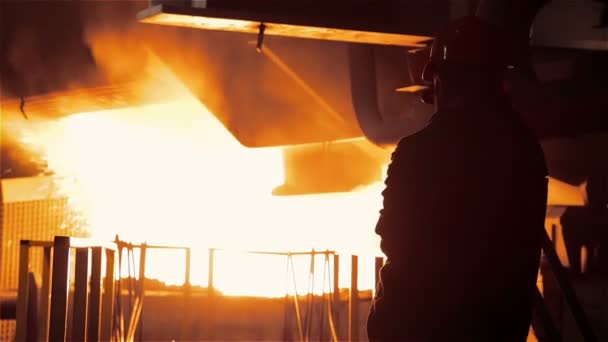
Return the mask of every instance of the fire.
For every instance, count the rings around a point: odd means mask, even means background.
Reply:
[[[350,193],[285,197],[271,196],[272,189],[283,182],[283,166],[280,148],[250,149],[243,147],[201,103],[167,70],[161,68],[162,79],[176,90],[170,101],[127,108],[76,114],[24,130],[22,141],[38,151],[56,177],[59,188],[81,215],[92,237],[109,240],[117,233],[124,240],[165,245],[184,245],[193,247],[192,284],[205,286],[207,282],[207,248],[221,248],[216,257],[216,287],[225,294],[273,296],[285,294],[285,259],[280,257],[255,256],[230,252],[251,250],[280,251],[336,250],[346,256],[351,253],[368,256],[361,258],[360,288],[373,288],[373,256],[379,253],[373,230],[380,204],[380,184]],[[146,276],[172,283],[183,283],[183,255],[163,251],[162,255],[151,252]],[[310,259],[298,258],[296,262],[299,291],[304,290]],[[346,262],[342,268],[341,282],[346,286],[349,275]],[[149,98],[154,98],[154,86],[143,90]],[[320,256],[317,260],[317,270],[324,270]],[[319,281],[314,291],[322,290]]]

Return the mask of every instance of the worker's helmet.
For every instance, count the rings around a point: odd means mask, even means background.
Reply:
[[[422,78],[425,82],[432,82],[434,73],[436,72],[438,66],[444,63],[454,63],[500,70],[506,68],[505,40],[497,28],[477,17],[473,16],[466,16],[452,23],[436,36],[431,47],[430,58],[429,62],[423,71]]]

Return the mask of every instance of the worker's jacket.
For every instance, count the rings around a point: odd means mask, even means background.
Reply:
[[[381,247],[388,261],[381,271],[381,279],[368,322],[368,333],[371,340],[454,341],[466,340],[509,341],[525,340],[530,319],[531,295],[535,285],[540,253],[540,235],[544,226],[547,192],[547,172],[541,147],[510,107],[501,103],[469,110],[437,113],[427,128],[412,136],[402,139],[393,153],[386,180],[383,207],[376,229],[381,238]]]

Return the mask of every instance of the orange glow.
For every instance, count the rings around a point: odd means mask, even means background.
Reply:
[[[133,107],[76,114],[54,121],[30,121],[20,129],[21,141],[38,153],[55,175],[57,187],[81,216],[93,238],[111,240],[118,233],[123,240],[161,245],[185,245],[193,248],[191,280],[194,285],[207,286],[207,248],[222,248],[216,255],[215,284],[219,291],[231,295],[283,296],[286,289],[293,294],[293,282],[286,282],[286,257],[244,254],[247,250],[282,251],[336,250],[342,257],[340,285],[347,288],[350,277],[348,254],[359,254],[360,289],[372,289],[374,280],[373,256],[380,255],[378,238],[373,232],[381,204],[381,183],[348,193],[279,197],[271,196],[272,189],[284,183],[281,148],[250,149],[243,147],[201,103],[159,62],[151,57],[146,63],[147,73],[154,78],[140,87],[142,101],[156,103]],[[149,251],[146,276],[174,284],[182,284],[184,279],[184,252]],[[584,202],[581,189],[551,180],[550,204]],[[306,292],[310,257],[294,258],[295,275],[299,293]],[[314,291],[318,293],[323,287],[323,258],[318,256],[315,263],[316,270]],[[111,72],[120,74],[125,68],[118,67]],[[97,56],[107,51],[96,49]]]
[[[360,253],[360,287],[364,289],[373,287],[373,256],[379,253],[378,242],[373,233],[380,203],[380,185],[349,193],[284,197],[271,196],[272,189],[283,182],[283,166],[280,148],[249,149],[242,146],[203,105],[168,72],[159,68],[165,86],[168,81],[177,94],[165,103],[71,115],[58,120],[29,126],[21,140],[38,152],[55,174],[59,191],[68,197],[94,238],[110,240],[118,233],[123,240],[161,245],[184,245],[192,247],[192,284],[207,286],[207,248],[226,248],[216,254],[215,287],[226,294],[241,295],[280,296],[285,294],[286,257],[250,255],[237,252],[250,250],[281,251],[337,250],[341,253]],[[183,252],[163,252],[150,251],[146,276],[175,284],[183,283],[184,265]],[[304,292],[311,257],[297,257],[295,261],[298,291]],[[315,292],[321,292],[323,269],[323,257],[318,255]],[[348,286],[348,256],[343,255],[342,286]],[[147,96],[154,97],[154,86],[143,90]]]
[[[586,189],[587,183],[585,182],[577,186],[571,185],[554,178],[549,177],[548,192],[548,205],[567,206],[585,206],[587,201],[586,196]]]

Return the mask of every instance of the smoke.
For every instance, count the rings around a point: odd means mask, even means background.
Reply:
[[[82,39],[82,23],[77,13],[77,2],[34,2],[10,1],[2,2],[0,14],[0,72],[3,92],[2,97],[13,96],[28,96],[93,84],[96,77],[90,52]]]
[[[91,50],[98,68],[108,79],[119,80],[142,76],[146,71],[144,66],[148,63],[145,51],[150,50],[170,67],[199,100],[209,108],[243,145],[253,147],[324,141],[360,136],[361,132],[352,116],[346,51],[344,44],[302,39],[298,40],[266,36],[264,48],[270,49],[311,88],[329,105],[330,110],[320,105],[319,101],[305,91],[302,86],[264,54],[257,53],[251,42],[256,39],[255,35],[227,32],[207,31],[139,23],[135,22],[135,13],[143,8],[141,3],[119,4],[102,2],[89,6],[83,16],[85,24],[85,39]],[[330,111],[337,112],[346,120],[333,119]]]
[[[352,114],[344,44],[302,39],[297,40],[275,37],[265,38],[265,48],[270,49],[304,81],[334,111],[346,120],[336,120],[289,75],[263,54],[259,54],[249,42],[255,39],[255,35],[207,31],[137,23],[135,19],[136,13],[147,6],[147,2],[86,1],[82,2],[30,3],[10,6],[4,15],[8,19],[3,24],[3,51],[3,95],[25,96],[25,112],[31,114],[35,94],[51,94],[57,91],[143,80],[147,86],[141,89],[142,101],[155,101],[170,89],[159,90],[168,84],[159,73],[158,59],[168,66],[197,98],[208,107],[241,144],[252,147],[314,142],[355,137],[362,135]],[[46,105],[34,114],[41,119],[70,114],[74,97],[68,97],[66,102],[59,103],[49,97],[50,105]],[[19,141],[19,131],[33,124],[17,114],[3,117],[4,123],[15,121],[9,133],[3,131],[3,140]],[[5,109],[7,100],[3,100],[3,113]]]
[[[0,178],[21,177],[33,176],[43,174],[47,171],[47,163],[41,155],[42,150],[28,144],[24,139],[27,134],[43,131],[49,128],[52,123],[47,120],[34,116],[27,119],[16,109],[16,101],[9,101],[3,100],[1,106],[0,129]]]

